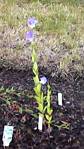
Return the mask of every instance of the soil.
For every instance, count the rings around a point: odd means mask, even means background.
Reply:
[[[14,125],[14,130],[13,139],[8,148],[11,149],[39,149],[37,148],[44,149],[83,149],[84,147],[84,70],[80,73],[72,69],[67,73],[68,74],[59,72],[53,73],[55,72],[49,72],[45,69],[40,69],[40,76],[44,75],[48,78],[48,82],[49,82],[51,86],[52,92],[51,102],[53,110],[53,121],[51,127],[51,131],[48,129],[46,124],[44,123],[43,127],[43,131],[41,132],[37,129],[38,117],[37,111],[35,107],[36,107],[36,103],[33,97],[34,94],[33,89],[34,85],[33,81],[33,77],[32,70],[26,71],[14,70],[12,69],[8,70],[3,68],[1,69],[0,70],[0,86],[5,88],[0,89],[0,149],[3,149],[2,138],[4,125],[10,124],[9,125]],[[59,106],[57,102],[57,97],[59,91],[63,94],[63,106]],[[46,91],[46,84],[43,88],[44,92]]]

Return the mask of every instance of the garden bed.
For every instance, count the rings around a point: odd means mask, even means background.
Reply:
[[[10,124],[9,125],[14,125],[14,130],[13,139],[10,145],[9,149],[39,149],[37,148],[44,149],[83,149],[84,147],[84,70],[80,73],[72,69],[67,73],[56,72],[56,68],[55,67],[54,73],[50,72],[45,69],[40,69],[40,75],[45,75],[47,78],[51,86],[52,91],[52,95],[51,100],[52,98],[53,118],[53,122],[51,126],[51,132],[49,132],[49,131],[45,122],[44,121],[43,127],[43,131],[41,132],[37,129],[38,119],[38,114],[36,108],[36,103],[33,96],[34,95],[33,88],[34,87],[32,70],[27,71],[13,70],[14,69],[7,70],[3,68],[1,69],[0,70],[0,87],[1,85],[0,92],[0,149],[3,149],[2,140],[3,131],[4,125]],[[57,100],[57,95],[60,91],[63,95],[63,106],[59,106]],[[44,86],[43,88],[44,92],[46,90],[46,86]]]
[[[0,149],[6,149],[6,147],[3,147],[3,142],[2,142],[4,126],[7,125],[14,127],[12,142],[10,144],[7,148],[12,149],[64,149],[84,149],[84,39],[84,28],[84,12],[84,6],[82,2],[71,0],[70,2],[66,0],[61,1],[59,0],[53,0],[53,2],[49,0],[20,0],[22,1],[14,0],[9,0],[3,1],[0,2],[0,14],[1,18],[0,31],[0,73]],[[39,131],[38,126],[38,121],[39,115],[44,116],[43,121],[43,127],[42,131]],[[60,106],[58,103],[58,93],[61,93],[63,98],[63,102]],[[46,79],[46,84],[42,84],[41,79],[44,75],[45,81]],[[33,38],[36,44],[33,44]],[[36,26],[35,31],[32,29]],[[10,138],[9,132],[8,134],[9,140]],[[34,35],[32,31],[34,31]]]

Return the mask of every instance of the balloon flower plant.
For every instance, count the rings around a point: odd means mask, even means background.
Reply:
[[[35,48],[36,43],[34,41],[35,35],[33,31],[33,27],[34,29],[35,27],[38,23],[38,21],[34,18],[36,17],[32,17],[28,19],[27,23],[30,29],[30,31],[26,32],[25,38],[26,40],[27,41],[31,43],[32,51],[32,68],[34,76],[33,78],[34,82],[34,89],[35,95],[34,97],[37,103],[38,115],[39,115],[38,120],[39,118],[38,123],[38,127],[39,131],[42,131],[43,123],[44,119],[47,124],[49,129],[51,127],[52,119],[52,113],[53,111],[51,107],[51,89],[49,83],[48,85],[48,81],[46,77],[44,76],[40,78],[39,77],[39,73],[37,61],[37,56]],[[47,93],[45,96],[42,90],[42,86],[46,85],[47,83]]]

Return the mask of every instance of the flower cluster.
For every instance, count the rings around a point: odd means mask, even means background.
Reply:
[[[38,22],[34,17],[32,17],[28,19],[27,24],[30,29],[32,29],[35,27]],[[25,37],[27,42],[28,41],[31,43],[34,39],[35,35],[32,30],[31,30],[27,32],[26,33]]]

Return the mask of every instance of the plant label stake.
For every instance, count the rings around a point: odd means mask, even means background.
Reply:
[[[3,140],[3,145],[4,147],[8,147],[11,141],[12,141],[13,131],[14,127],[12,126],[5,125],[4,128],[2,142]]]
[[[39,116],[38,127],[39,131],[42,131],[43,119],[43,118],[40,114]]]
[[[58,105],[62,106],[62,93],[58,93]]]

